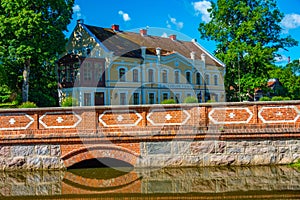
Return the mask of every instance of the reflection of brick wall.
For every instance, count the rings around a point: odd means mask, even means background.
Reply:
[[[292,101],[288,102],[227,103],[216,104],[148,105],[139,106],[93,107],[22,109],[0,110],[0,129],[1,145],[11,146],[16,145],[47,144],[60,145],[61,157],[65,162],[66,166],[84,159],[110,154],[113,158],[121,159],[134,165],[141,153],[143,142],[159,142],[177,140],[177,141],[190,140],[197,141],[209,139],[222,140],[249,140],[282,138],[287,139],[292,138],[297,140],[300,136],[299,132],[300,118],[300,101]],[[87,151],[91,148],[93,149],[93,153]]]
[[[115,178],[107,179],[86,178],[84,177],[78,176],[69,172],[65,173],[64,180],[62,183],[62,194],[98,194],[105,193],[103,194],[114,193],[132,193],[141,194],[141,178],[136,172],[132,171],[126,174]]]

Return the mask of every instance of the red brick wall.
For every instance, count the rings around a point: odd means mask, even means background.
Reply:
[[[96,156],[103,156],[103,152],[109,151],[116,159],[121,158],[125,161],[134,164],[138,155],[140,155],[140,141],[147,141],[180,140],[187,139],[202,140],[206,138],[209,131],[211,138],[217,137],[222,140],[243,139],[300,137],[299,127],[300,123],[300,101],[283,102],[232,103],[208,104],[135,106],[94,107],[23,109],[0,110],[0,144],[4,145],[23,144],[61,144],[61,154],[67,166],[84,159],[91,158]],[[85,149],[94,148],[93,155]]]

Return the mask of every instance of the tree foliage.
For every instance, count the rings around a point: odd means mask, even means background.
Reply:
[[[27,101],[32,99],[28,99],[29,82],[41,87],[49,85],[49,81],[46,79],[39,83],[33,83],[37,79],[32,79],[31,75],[38,77],[43,77],[43,71],[46,67],[51,66],[53,72],[54,62],[58,54],[63,52],[66,41],[64,31],[67,31],[67,26],[70,22],[72,14],[72,7],[75,0],[57,0],[53,1],[35,0],[6,0],[0,2],[0,69],[5,73],[4,75],[9,80],[1,79],[0,81],[5,82],[10,87],[12,91],[19,92],[22,90],[23,101]],[[35,88],[30,88],[30,92],[34,92]],[[38,98],[34,101],[40,101]]]
[[[285,66],[274,66],[273,69],[268,72],[269,76],[273,78],[278,78],[281,83],[283,87],[285,92],[284,97],[288,97],[293,100],[300,99],[300,74],[295,71],[296,68],[300,67],[299,62],[295,60]]]
[[[282,29],[280,25],[283,15],[277,7],[276,0],[217,0],[217,3],[212,2],[212,7],[208,10],[211,17],[211,21],[207,23],[200,23],[199,27],[199,31],[202,39],[214,40],[217,43],[216,56],[226,64],[225,86],[227,94],[227,100],[232,101],[238,100],[238,97],[244,97],[247,92],[253,94],[255,88],[262,88],[265,84],[268,78],[268,71],[272,68],[272,64],[279,49],[283,49],[298,45],[298,42],[289,36],[285,37],[280,36]]]

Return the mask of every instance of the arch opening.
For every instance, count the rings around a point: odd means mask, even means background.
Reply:
[[[133,167],[130,163],[120,160],[112,158],[94,158],[90,159],[84,160],[68,167],[67,169],[81,169],[100,168],[112,168],[119,169],[117,168],[123,169],[119,171],[124,171],[124,169],[129,169],[125,171],[132,171]]]

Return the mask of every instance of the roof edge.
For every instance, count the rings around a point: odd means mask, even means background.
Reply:
[[[78,24],[81,25],[84,30],[88,32],[89,35],[95,39],[95,40],[101,47],[102,48],[107,52],[111,52],[111,51],[107,49],[105,45],[103,45],[103,44],[89,29],[84,25],[86,24]]]
[[[225,63],[224,63],[213,55],[208,51],[201,45],[197,42],[196,41],[192,41],[193,45],[194,44],[199,48],[205,53],[213,59],[223,67],[226,68],[226,67]]]

